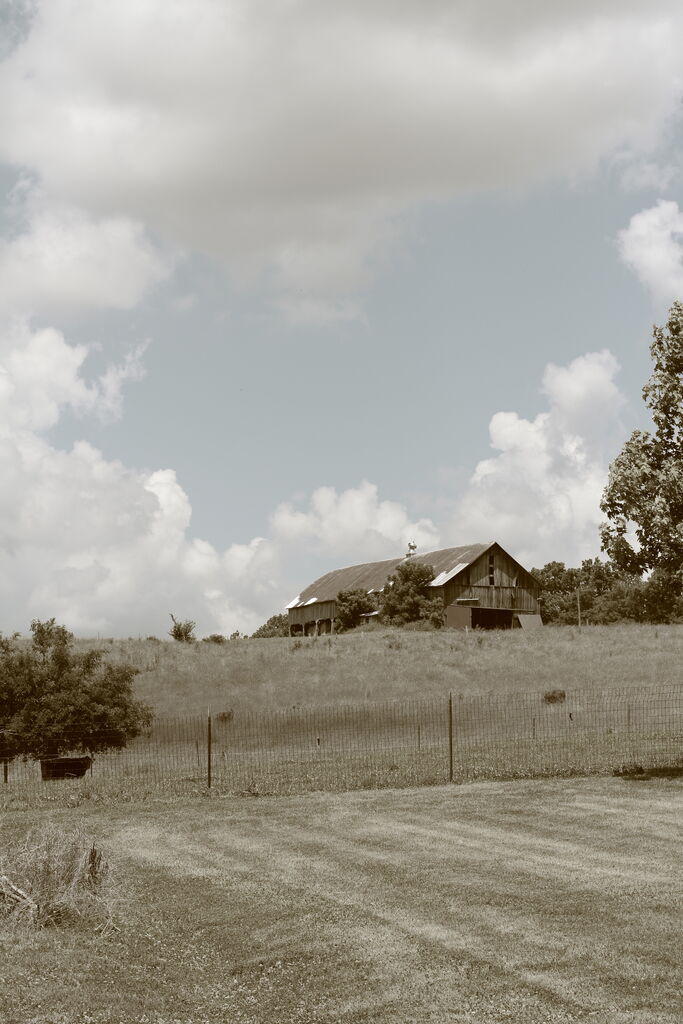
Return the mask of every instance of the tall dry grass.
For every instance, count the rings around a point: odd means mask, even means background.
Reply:
[[[101,851],[90,838],[80,831],[65,831],[52,823],[32,830],[24,837],[6,842],[0,854],[0,922],[6,927],[27,926],[35,929],[77,920],[89,922],[102,932],[112,925],[113,894],[109,865]]]
[[[556,689],[670,686],[683,682],[683,626],[620,625],[607,627],[545,627],[539,631],[411,632],[387,629],[305,639],[234,640],[221,645],[206,643],[188,645],[167,641],[142,640],[80,641],[83,646],[107,645],[114,659],[127,662],[140,670],[135,683],[137,695],[149,701],[160,715],[195,714],[210,705],[213,710],[260,710],[300,705],[442,696],[450,690],[460,694],[544,691]]]

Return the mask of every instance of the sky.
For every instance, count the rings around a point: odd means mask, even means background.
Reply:
[[[600,498],[610,464],[633,429],[649,426],[640,391],[649,374],[651,329],[683,293],[683,9],[678,0],[517,0],[345,0],[116,0],[0,0],[0,632],[27,631],[31,619],[53,617],[81,636],[165,636],[174,616],[197,621],[197,634],[251,632],[323,573],[345,564],[401,556],[410,540],[422,551],[494,539],[528,568],[556,559],[572,565],[599,554]]]

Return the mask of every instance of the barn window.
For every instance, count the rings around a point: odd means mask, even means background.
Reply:
[[[490,554],[488,562],[488,582],[490,586],[494,586],[494,558],[493,554]]]

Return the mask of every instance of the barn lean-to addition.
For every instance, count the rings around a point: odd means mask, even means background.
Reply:
[[[401,558],[360,564],[334,570],[319,578],[304,590],[287,606],[290,634],[302,632],[306,635],[334,632],[337,594],[343,590],[362,589],[370,593],[382,592],[389,576],[407,559],[432,566],[435,574],[429,586],[443,598],[445,626],[455,628],[532,628],[541,625],[538,599],[539,587],[532,575],[496,542],[448,548],[418,555],[409,554]]]

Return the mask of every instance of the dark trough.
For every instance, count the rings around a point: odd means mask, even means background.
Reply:
[[[88,756],[81,756],[73,757],[66,756],[60,757],[40,759],[42,780],[54,780],[70,778],[82,778],[92,763],[92,758]]]

